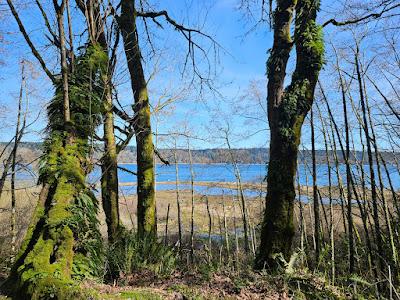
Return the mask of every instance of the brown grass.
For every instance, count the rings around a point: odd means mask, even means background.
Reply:
[[[218,195],[220,196],[207,196],[212,220],[212,235],[219,235],[223,229],[223,202],[225,202],[225,210],[227,222],[227,229],[230,233],[234,233],[234,222],[240,233],[242,226],[242,213],[240,204],[237,197]],[[16,190],[17,204],[17,244],[21,242],[28,226],[40,191],[40,187],[30,187]],[[167,218],[167,208],[170,204],[169,218],[168,222],[169,234],[176,235],[178,228],[176,191],[172,190],[176,187],[172,186],[170,191],[157,191],[156,195],[157,201],[158,229],[160,235],[164,235]],[[11,209],[11,195],[7,186],[0,199],[0,225],[2,229],[0,233],[0,257],[5,258],[9,253],[11,237],[10,227]],[[136,228],[136,216],[137,200],[136,195],[125,196],[121,193],[120,202],[121,222],[129,229]],[[207,234],[209,223],[205,196],[196,194],[195,199],[194,221],[196,234]],[[251,226],[258,226],[262,220],[263,209],[265,204],[264,197],[248,197],[246,200],[249,218]],[[180,195],[182,218],[182,226],[185,234],[190,233],[191,201],[191,195],[189,190],[181,190]],[[344,232],[343,219],[340,205],[334,205],[333,210],[333,217],[335,225],[335,232],[339,234]],[[308,233],[312,233],[312,203],[302,204],[305,221],[305,226]],[[236,183],[214,183],[200,182],[195,185],[213,186],[229,188],[235,188]],[[102,235],[106,236],[106,227],[104,214],[100,208],[99,217]],[[357,225],[361,226],[361,221],[357,207],[354,207],[354,220]],[[302,195],[311,197],[312,189],[305,187],[301,188]],[[298,224],[300,214],[299,203],[296,201],[295,214],[295,219]],[[260,185],[245,184],[244,187],[256,189]],[[333,198],[338,197],[338,188],[333,188]],[[321,187],[321,195],[326,196],[327,188]],[[329,221],[329,207],[325,204],[324,208]],[[323,210],[320,218],[324,218]]]

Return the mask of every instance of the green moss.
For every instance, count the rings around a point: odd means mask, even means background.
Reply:
[[[102,249],[101,235],[98,229],[97,213],[98,205],[94,196],[86,187],[86,176],[91,168],[87,158],[89,152],[88,138],[98,123],[94,118],[99,114],[102,94],[101,85],[96,85],[96,81],[100,80],[96,70],[89,70],[88,66],[99,68],[104,64],[103,57],[96,48],[86,53],[89,57],[83,57],[77,58],[76,74],[71,74],[70,81],[70,105],[72,120],[71,124],[64,124],[63,115],[62,89],[60,83],[56,84],[56,94],[48,107],[49,133],[44,145],[44,155],[40,163],[40,182],[50,186],[49,193],[44,205],[37,208],[35,214],[35,222],[30,226],[9,281],[11,293],[18,299],[85,299],[86,292],[82,292],[74,282],[74,279],[85,277],[87,273],[96,274],[96,266],[100,265]],[[93,85],[92,94],[88,94],[89,85]],[[89,118],[93,121],[88,125]],[[87,81],[91,76],[92,82]],[[87,72],[96,72],[91,74]]]
[[[178,292],[182,294],[184,299],[196,300],[200,300],[209,299],[211,298],[204,298],[206,297],[202,295],[200,291],[197,290],[186,285],[181,284],[177,284],[169,288],[170,290],[171,291]]]
[[[319,8],[319,1],[309,0],[301,0],[296,3],[296,15],[294,41],[296,49],[296,68],[293,74],[291,83],[285,90],[280,102],[273,104],[273,110],[269,110],[271,129],[270,162],[268,168],[268,180],[267,205],[262,226],[261,243],[254,266],[259,270],[265,267],[275,271],[278,265],[273,258],[280,253],[287,260],[290,256],[292,239],[295,231],[294,227],[293,216],[295,193],[294,186],[294,179],[296,172],[297,154],[301,136],[301,129],[305,117],[311,108],[313,102],[315,86],[317,82],[319,72],[323,64],[324,45],[322,32],[322,28],[316,24],[317,12]],[[274,24],[274,46],[268,64],[269,94],[279,93],[280,83],[284,81],[285,73],[281,71],[286,68],[291,46],[288,34],[288,28],[290,28],[292,9],[287,9],[294,3],[290,1],[277,1]],[[269,101],[276,101],[277,99],[269,97]]]
[[[138,144],[138,149],[140,153],[140,163],[138,167],[138,228],[139,234],[151,234],[155,235],[157,230],[156,229],[157,224],[156,215],[156,203],[154,189],[154,149],[151,131],[149,123],[149,129],[150,131],[142,136],[137,136]]]
[[[38,223],[40,219],[42,219],[44,216],[45,211],[43,206],[39,202],[38,204],[33,215],[32,220],[29,226],[24,240],[19,251],[18,256],[17,254],[16,259],[17,261],[26,250]]]
[[[51,282],[51,287],[70,282],[72,265],[73,253],[74,237],[70,228],[64,224],[65,219],[69,217],[67,206],[73,194],[73,189],[67,188],[65,184],[59,184],[56,189],[54,198],[56,202],[49,211],[46,224],[44,225],[42,233],[26,257],[23,263],[17,270],[19,281],[19,286],[24,292],[16,290],[21,296],[26,297],[30,296],[33,299],[41,299],[43,293],[49,289],[48,283]]]
[[[109,300],[114,299],[120,299],[141,300],[159,300],[163,299],[160,295],[156,294],[156,293],[145,290],[134,290],[132,291],[125,291],[120,293],[112,294],[101,295],[101,299],[105,299]]]
[[[73,299],[82,300],[93,299],[97,299],[98,295],[94,291],[83,289],[78,285],[71,282],[65,281],[55,278],[48,277],[39,282],[41,283],[34,288],[36,289],[32,291],[32,300],[47,299],[68,300]]]
[[[147,87],[143,88],[141,88],[139,93],[139,97],[140,101],[147,101],[147,103],[149,98],[148,95]],[[150,114],[150,110],[148,109],[146,109],[142,111],[146,114]]]
[[[147,290],[142,290],[140,291],[130,291],[122,292],[120,296],[121,296],[121,299],[142,300],[161,300],[162,298],[158,295],[152,292],[146,291]]]
[[[302,81],[296,81],[287,88],[286,90],[280,106],[280,115],[279,122],[278,126],[281,137],[288,143],[292,143],[296,141],[298,136],[298,126],[303,124],[299,118],[302,114],[301,113],[305,108],[302,106],[307,102],[303,99],[306,99],[310,84],[308,80],[304,80]]]

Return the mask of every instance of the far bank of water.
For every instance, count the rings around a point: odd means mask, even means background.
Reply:
[[[194,178],[195,182],[206,182],[211,184],[205,185],[195,185],[195,190],[197,194],[218,195],[223,193],[227,195],[232,194],[236,194],[236,188],[212,186],[212,183],[227,183],[236,182],[234,167],[230,164],[193,164]],[[265,180],[267,172],[267,166],[263,164],[238,164],[242,183],[251,183],[261,185]],[[174,165],[165,166],[167,165],[157,164],[156,169],[156,181],[160,183],[156,185],[156,190],[175,190],[176,174]],[[120,186],[123,193],[130,194],[136,194],[136,176],[123,170],[119,170],[119,181],[125,186]],[[312,179],[311,166],[303,164],[299,164],[298,169],[299,184],[303,186],[308,185],[312,185]],[[329,182],[328,177],[328,166],[325,164],[317,164],[317,186],[328,186]],[[178,164],[178,181],[186,183],[191,181],[190,164]],[[396,190],[400,190],[400,174],[396,167],[389,165],[388,169],[392,185]],[[343,184],[346,185],[346,172],[345,165],[339,165],[339,175]],[[336,173],[336,169],[331,168],[331,182],[333,186],[338,186],[338,178]],[[361,176],[360,171],[356,166],[352,166],[352,171],[357,182],[361,182]],[[120,166],[133,172],[137,171],[137,164],[121,164]],[[245,189],[246,196],[259,196],[261,192],[253,189]],[[96,169],[90,176],[92,182],[98,181],[100,177],[100,170]],[[386,188],[390,188],[389,184],[389,180],[384,170],[382,170],[383,181]],[[364,167],[364,175],[367,181],[367,187],[369,178],[369,168],[366,164]],[[190,184],[180,184],[179,189],[190,189]],[[125,185],[128,183],[133,183],[130,185]]]

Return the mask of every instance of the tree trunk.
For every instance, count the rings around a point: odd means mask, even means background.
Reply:
[[[183,239],[182,234],[183,234],[182,229],[181,207],[180,199],[179,180],[179,168],[177,158],[177,149],[176,138],[174,141],[174,151],[173,156],[174,154],[175,172],[175,189],[176,195],[177,211],[178,231],[178,240],[179,248],[181,251],[182,247],[182,243]]]
[[[191,213],[190,234],[190,261],[193,265],[194,261],[194,232],[195,228],[194,219],[194,213],[195,205],[194,200],[195,202],[194,187],[194,175],[195,177],[193,166],[193,162],[189,138],[187,140],[187,144],[189,159],[190,174],[191,190],[190,188],[191,194]]]
[[[53,0],[54,6],[56,13],[56,17],[58,26],[60,46],[61,60],[61,73],[62,77],[63,99],[63,104],[64,120],[67,132],[69,131],[69,127],[71,120],[70,106],[69,97],[69,88],[68,81],[69,71],[67,62],[66,45],[65,39],[64,20],[64,11],[66,3],[66,0],[62,0],[61,5],[58,5],[56,0]]]
[[[103,20],[100,9],[100,0],[83,2],[83,0],[76,0],[77,4],[82,13],[85,17],[88,25],[89,35],[92,44],[98,44],[104,50],[104,55],[108,61],[108,66],[104,71],[101,79],[104,86],[103,109],[104,153],[101,162],[102,175],[101,180],[102,206],[105,213],[108,232],[108,239],[110,243],[115,241],[120,228],[119,201],[118,163],[118,155],[115,138],[114,127],[113,102],[112,95],[112,79],[113,67],[110,62],[108,52],[110,48],[107,41]]]
[[[225,140],[228,147],[230,157],[232,165],[234,169],[234,174],[236,178],[237,193],[238,199],[240,199],[239,205],[240,205],[242,216],[243,225],[244,241],[244,249],[247,254],[250,250],[250,244],[248,235],[249,233],[249,228],[248,215],[246,199],[243,190],[242,182],[241,177],[240,170],[238,166],[237,159],[234,157],[230,143],[228,131],[225,131]]]
[[[121,227],[119,208],[119,191],[118,168],[118,156],[115,137],[114,128],[113,102],[112,95],[112,68],[108,58],[108,64],[107,73],[103,74],[102,79],[104,86],[104,97],[103,101],[104,105],[103,109],[104,121],[103,127],[104,133],[104,154],[102,158],[102,173],[101,182],[102,200],[103,208],[105,213],[108,230],[108,239],[111,243],[116,241],[118,233]],[[105,36],[104,30],[101,30],[99,36],[98,41],[104,52],[108,56],[108,45]],[[97,13],[97,19],[101,23],[100,13]]]
[[[104,153],[101,166],[102,170],[101,184],[102,198],[102,203],[105,214],[108,231],[108,239],[110,243],[115,242],[120,227],[119,200],[118,165],[118,160],[114,130],[114,118],[112,108],[113,107],[111,89],[110,83],[105,85],[106,92],[104,102],[104,122],[103,126],[104,130]]]
[[[310,119],[311,125],[311,129],[312,161],[312,169],[313,191],[313,197],[314,219],[314,224],[315,246],[315,264],[318,269],[320,255],[321,242],[320,235],[320,213],[319,202],[317,182],[316,158],[315,147],[315,135],[314,116],[313,111],[311,108]]]
[[[380,216],[379,212],[377,195],[376,186],[375,174],[372,151],[371,146],[371,137],[369,131],[369,125],[367,119],[367,113],[362,82],[361,68],[359,60],[359,50],[357,45],[357,51],[355,57],[356,70],[359,87],[360,100],[362,111],[363,123],[363,127],[366,140],[368,158],[369,170],[370,174],[371,194],[372,203],[373,211],[373,216],[376,241],[376,253],[379,258],[379,271],[383,272],[385,264],[381,255],[383,252],[383,245],[381,229],[380,224]],[[378,279],[382,275],[378,272]],[[382,285],[378,285],[379,288]]]
[[[11,254],[13,259],[15,252],[16,240],[17,236],[16,227],[16,200],[15,189],[16,167],[16,161],[19,142],[24,134],[26,123],[26,112],[23,118],[22,127],[20,130],[21,122],[23,89],[25,85],[25,71],[24,73],[25,66],[23,61],[22,68],[22,72],[21,70],[22,77],[20,90],[19,95],[18,108],[17,121],[14,142],[14,146],[12,152],[11,177],[11,232],[12,236],[11,245]]]
[[[74,283],[75,276],[97,276],[96,267],[102,266],[101,257],[102,247],[101,236],[97,226],[97,205],[96,198],[86,186],[86,176],[92,167],[87,159],[88,138],[94,127],[89,129],[82,121],[94,114],[98,115],[98,111],[92,111],[90,107],[79,106],[73,102],[83,103],[87,98],[87,87],[88,67],[85,62],[96,60],[97,57],[84,57],[79,65],[81,70],[75,74],[69,74],[66,56],[64,28],[63,24],[65,1],[59,6],[56,0],[52,1],[56,12],[59,31],[61,62],[61,79],[55,79],[52,74],[48,74],[55,85],[56,94],[48,106],[48,128],[49,135],[44,144],[44,153],[41,163],[39,179],[43,186],[35,212],[21,248],[17,256],[5,285],[6,290],[16,299],[78,299],[87,298],[77,284]],[[14,11],[14,15],[18,22],[18,16]],[[40,59],[43,69],[47,70]],[[71,84],[75,84],[74,88],[70,89]],[[36,52],[35,57],[41,57]],[[8,5],[12,8],[10,0]]]
[[[268,116],[271,133],[270,148],[270,159],[268,167],[266,208],[262,225],[261,240],[255,263],[255,269],[270,268],[274,269],[277,265],[273,255],[280,253],[287,259],[290,255],[292,240],[294,234],[293,213],[295,195],[294,180],[297,164],[297,156],[301,133],[301,128],[305,117],[312,105],[315,87],[322,64],[323,58],[323,45],[321,28],[315,24],[319,1],[300,1],[278,1],[274,17],[274,42],[271,54],[267,64],[268,72]],[[283,91],[287,63],[292,45],[290,26],[294,9],[296,10],[295,42],[297,57],[296,68],[292,77],[292,83]]]
[[[89,268],[93,264],[88,264],[87,251],[78,244],[83,242],[79,233],[79,226],[83,231],[82,223],[74,223],[74,212],[77,208],[75,200],[88,193],[84,184],[85,177],[83,161],[76,150],[76,144],[63,145],[64,141],[60,139],[53,139],[50,153],[47,152],[49,164],[54,156],[58,162],[51,166],[55,170],[65,170],[60,172],[55,172],[46,178],[33,219],[6,283],[6,290],[17,299],[49,299],[52,293],[57,299],[81,299],[83,294],[78,286],[74,284],[73,277],[74,272],[73,265],[79,269],[85,263],[88,272],[96,271]],[[99,232],[95,235],[87,229],[84,234],[89,234],[95,239],[101,238]],[[94,201],[89,195],[89,201]],[[96,252],[102,249],[95,249]],[[89,220],[85,219],[84,223]]]
[[[141,56],[136,25],[136,18],[135,1],[125,0],[121,0],[121,15],[118,20],[124,43],[125,52],[131,79],[131,85],[135,101],[133,108],[135,115],[135,122],[134,126],[136,134],[137,156],[137,188],[138,204],[137,208],[138,222],[138,231],[139,235],[148,234],[156,236],[157,230],[155,192],[154,186],[155,182],[154,169],[154,149],[151,126],[150,106],[146,81],[142,65]]]
[[[327,125],[325,124],[325,120],[323,119],[321,111],[317,104],[317,107],[322,128],[322,132],[324,140],[325,152],[325,157],[327,166],[328,178],[328,190],[330,218],[329,219],[329,232],[330,242],[331,260],[330,265],[331,263],[331,282],[334,286],[335,280],[335,247],[334,226],[335,228],[334,221],[333,197],[332,195],[332,170],[330,160],[329,149],[328,144],[328,140],[330,140],[329,135],[326,134],[326,129]]]
[[[351,178],[350,155],[350,130],[348,122],[348,117],[346,99],[346,92],[342,75],[339,65],[339,63],[337,60],[336,65],[338,73],[341,92],[342,98],[342,103],[344,120],[345,128],[345,141],[346,147],[345,152],[346,176],[347,198],[347,208],[348,230],[348,234],[349,256],[349,272],[351,275],[354,271],[354,260],[355,262],[354,253],[354,248],[353,225],[352,202],[352,197],[350,185],[351,185]]]

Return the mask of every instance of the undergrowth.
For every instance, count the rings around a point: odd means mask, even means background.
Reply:
[[[170,275],[177,267],[177,261],[178,255],[174,248],[170,247],[159,241],[151,235],[140,237],[132,231],[125,231],[115,243],[110,245],[107,255],[107,260],[106,273],[109,279],[118,279],[121,284],[131,275],[143,272],[148,272],[157,277],[164,277]]]

